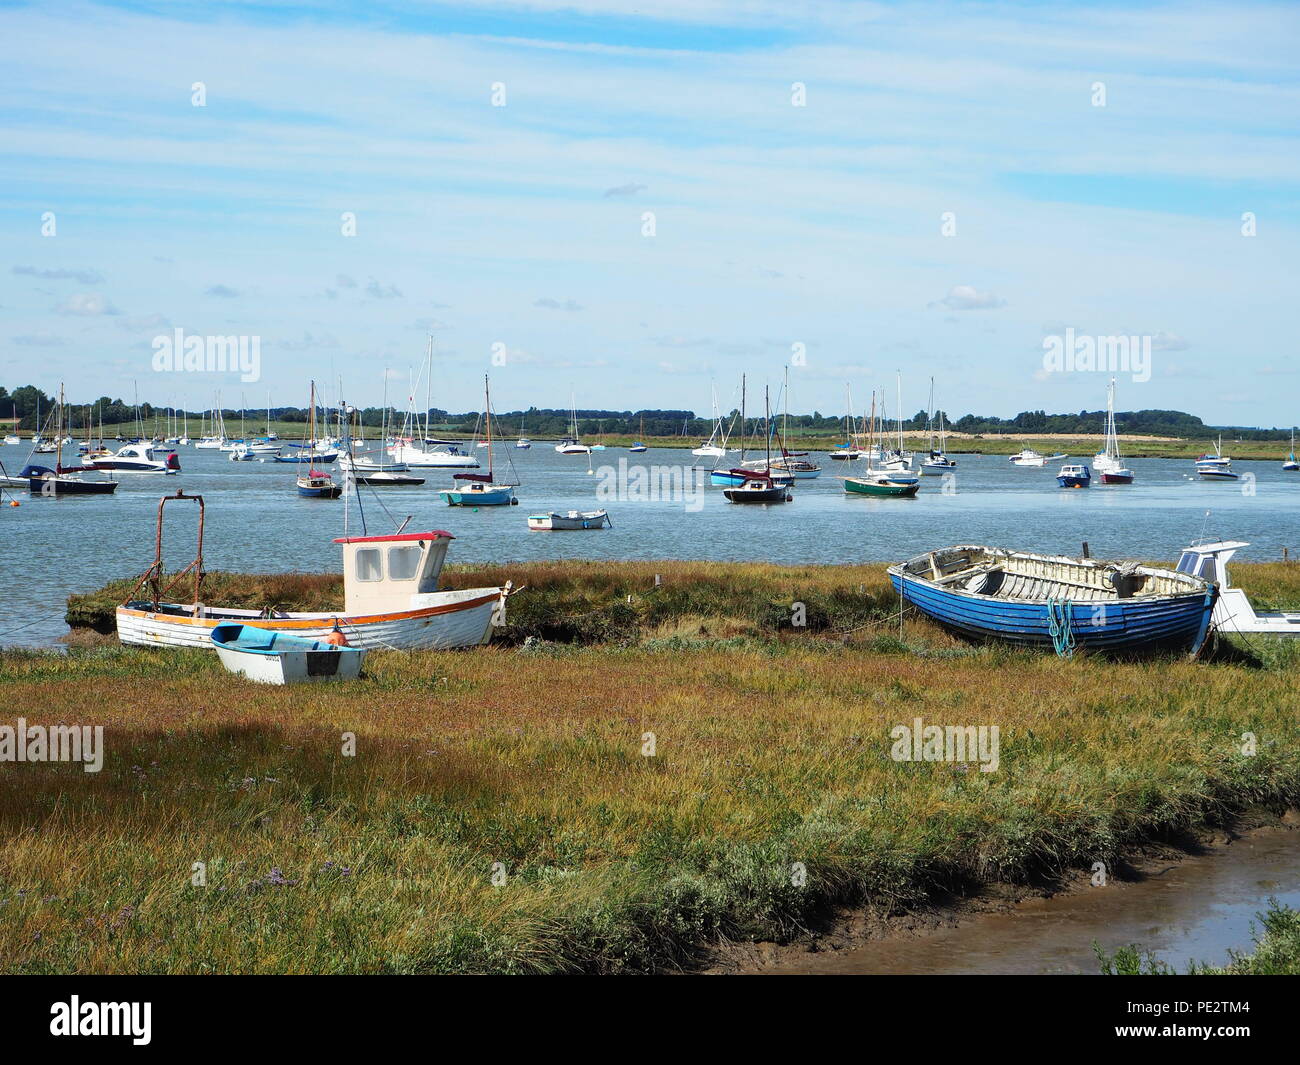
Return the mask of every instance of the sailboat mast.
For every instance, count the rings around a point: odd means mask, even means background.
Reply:
[[[932,375],[930,382],[930,388],[928,406],[928,440],[927,447],[932,456],[934,452],[934,379]]]
[[[429,414],[431,406],[431,384],[432,370],[433,336],[432,331],[429,335],[426,372],[426,404],[423,441],[421,446],[426,446],[430,437]]]
[[[56,474],[62,473],[63,425],[64,387],[62,382],[60,386],[59,399],[56,413],[57,418],[56,437]]]
[[[311,459],[311,452],[315,447],[315,439],[316,405],[313,380],[310,384],[309,438],[305,449],[309,456],[309,470],[312,464]],[[298,461],[301,463],[301,453]]]
[[[903,442],[902,412],[901,397],[901,372],[896,372],[897,425],[898,433],[898,450],[901,458],[904,449]]]
[[[788,377],[788,366],[784,373],[783,391],[784,395],[784,409],[782,431],[782,454],[783,458],[788,457],[788,415],[790,402],[789,400]]]
[[[489,483],[494,482],[493,469],[493,456],[489,378],[485,373],[485,397],[484,416],[486,421],[489,465]]]
[[[872,397],[872,402],[868,435],[867,467],[869,471],[872,469],[872,457],[875,447],[876,419],[876,393],[873,388]]]
[[[747,438],[746,431],[746,375],[742,373],[742,391],[741,414],[741,437],[740,464],[743,468]]]
[[[765,432],[765,457],[766,471],[770,477],[771,472],[770,451],[771,432],[770,415],[770,392],[768,386],[765,384],[765,418],[764,422]]]

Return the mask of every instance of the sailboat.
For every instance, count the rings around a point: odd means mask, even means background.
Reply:
[[[769,472],[778,471],[789,475],[797,479],[814,479],[820,475],[821,468],[806,458],[808,452],[791,452],[788,448],[788,423],[789,401],[788,369],[786,369],[783,389],[784,407],[781,436],[781,456],[777,459],[769,462],[765,465]],[[760,462],[756,460],[749,462],[741,462],[742,467],[751,469],[760,468]]]
[[[99,431],[97,440],[92,446],[88,431],[84,455],[90,459],[111,457],[112,452],[104,443],[105,435],[103,421],[103,411],[101,406],[99,410]]]
[[[429,411],[431,407],[431,390],[433,338],[430,333],[425,366],[420,373],[426,377],[426,406],[423,429],[415,412],[415,394],[418,390],[419,378],[415,380],[408,398],[408,410],[404,419],[401,436],[394,440],[388,451],[391,458],[412,468],[435,468],[476,469],[481,466],[475,457],[461,452],[457,441],[445,441],[432,439],[429,434]]]
[[[946,430],[943,420],[943,411],[938,411],[938,448],[935,447],[935,436],[934,380],[932,376],[930,383],[928,456],[922,463],[921,469],[922,475],[939,475],[956,468],[957,462],[946,455]]]
[[[843,481],[845,493],[884,497],[914,498],[919,489],[919,478],[912,474],[908,480],[898,480],[896,471],[875,469],[873,465],[873,456],[879,453],[875,442],[876,422],[876,400],[873,392],[868,435],[868,447],[864,456],[865,468],[861,475],[844,477]]]
[[[353,485],[363,484],[377,487],[390,486],[419,486],[425,484],[425,479],[409,474],[407,465],[400,463],[382,461],[382,451],[365,451],[360,410],[355,410],[356,436],[351,439],[351,446],[339,452],[338,462],[347,482]],[[382,426],[380,442],[382,446],[383,435],[384,426]],[[354,453],[359,444],[361,449]]]
[[[227,450],[228,444],[225,432],[224,418],[220,405],[220,399],[218,395],[217,402],[212,409],[210,432],[205,433],[201,425],[201,437],[194,445],[196,449],[209,450]]]
[[[788,484],[779,484],[774,480],[771,459],[771,424],[770,405],[766,388],[765,390],[765,436],[766,460],[764,470],[743,469],[735,472],[743,473],[745,479],[738,485],[724,489],[723,494],[727,500],[733,503],[759,503],[763,504],[789,502],[793,500]]]
[[[647,451],[648,447],[642,441],[644,434],[644,413],[642,412],[640,419],[640,427],[638,437],[633,443],[629,449],[629,453],[642,453]]]
[[[530,450],[533,442],[524,434],[524,414],[521,412],[519,423],[519,435],[514,447],[519,450]]]
[[[712,392],[712,401],[714,426],[708,441],[693,449],[690,454],[699,457],[723,458],[728,452],[727,445],[727,434],[723,427],[723,422],[717,399],[716,387]],[[721,443],[717,442],[721,435]]]
[[[342,486],[334,482],[329,472],[315,469],[309,456],[299,456],[299,472],[296,478],[296,485],[299,496],[315,498],[338,498],[342,493]],[[311,392],[309,426],[309,441],[316,441],[316,406],[314,381],[311,381]],[[307,471],[304,475],[301,471],[301,457],[307,457]]]
[[[1291,434],[1291,448],[1289,457],[1282,465],[1282,470],[1290,472],[1300,471],[1300,461],[1298,461],[1295,452],[1295,431],[1293,427]]]
[[[746,375],[742,375],[740,418],[741,442],[739,465],[728,469],[719,465],[710,472],[710,484],[716,486],[741,486],[754,471],[756,463],[745,461],[746,446],[745,442],[747,383]],[[766,472],[774,484],[780,487],[788,487],[793,484],[794,475],[788,472],[767,467]],[[770,445],[770,430],[766,430],[768,437]]]
[[[17,445],[21,443],[21,439],[18,434],[19,422],[16,410],[16,404],[12,405],[13,415],[13,422],[12,431],[6,434],[3,440],[4,445]]]
[[[442,490],[437,494],[450,506],[485,506],[518,504],[513,492],[518,482],[497,483],[494,479],[494,450],[492,446],[492,419],[488,376],[485,374],[485,396],[484,419],[486,426],[486,442],[488,453],[488,471],[486,475],[463,473],[453,475],[453,480],[467,482],[462,486]]]
[[[281,447],[278,441],[278,435],[271,428],[271,417],[270,396],[268,395],[266,436],[250,440],[244,440],[235,445],[231,453],[231,459],[244,461],[264,457],[280,457]],[[317,454],[315,460],[321,462],[333,462],[336,456],[327,457]],[[241,435],[243,430],[241,418]],[[295,461],[292,457],[289,461]]]
[[[845,443],[837,446],[835,450],[830,453],[830,459],[840,461],[851,461],[861,456],[862,452],[858,444],[859,433],[854,431],[854,421],[851,394],[851,388],[846,382],[846,394]]]
[[[1103,484],[1133,484],[1134,474],[1124,466],[1120,457],[1114,410],[1115,378],[1112,377],[1109,384],[1104,448],[1093,457],[1092,469],[1099,473]]]
[[[57,458],[53,469],[41,465],[29,464],[21,471],[19,476],[28,479],[29,490],[35,495],[50,496],[100,494],[112,494],[119,483],[111,479],[87,478],[85,474],[99,472],[92,466],[63,467],[61,460],[62,456],[64,393],[61,385],[58,401],[51,419],[54,426],[53,440],[60,442],[56,449]]]
[[[592,449],[580,442],[579,438],[576,415],[576,398],[571,396],[571,431],[559,444],[555,445],[555,452],[562,454],[590,454]]]

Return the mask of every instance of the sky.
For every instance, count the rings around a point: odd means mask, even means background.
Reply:
[[[305,405],[310,382],[355,404],[404,406],[433,331],[432,405],[456,411],[476,409],[489,372],[495,407],[688,408],[732,407],[746,373],[751,407],[789,371],[792,410],[861,413],[878,387],[893,406],[898,373],[907,414],[926,406],[930,377],[949,416],[1104,407],[1108,372],[1045,365],[1046,338],[1133,336],[1150,347],[1149,373],[1117,372],[1117,408],[1187,409],[1213,424],[1288,426],[1300,421],[1300,364],[1293,332],[1300,227],[1300,6],[1293,4],[1050,4],[728,0],[505,0],[328,2],[0,3],[0,385],[34,384],[85,401],[103,394],[180,406]],[[256,374],[158,370],[155,337],[255,337],[260,356]]]

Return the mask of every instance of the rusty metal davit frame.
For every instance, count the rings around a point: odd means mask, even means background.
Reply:
[[[193,574],[193,610],[197,613],[201,600],[201,587],[205,575],[203,569],[203,545],[205,514],[205,503],[202,495],[186,495],[182,490],[173,495],[161,497],[158,506],[154,562],[141,576],[127,599],[130,603],[146,584],[150,591],[150,599],[155,611],[174,586],[178,585],[187,574]],[[164,585],[163,550],[164,511],[167,503],[176,501],[197,502],[199,507],[196,556],[188,565],[179,571]]]

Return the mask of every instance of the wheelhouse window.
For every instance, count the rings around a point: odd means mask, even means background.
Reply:
[[[358,549],[355,556],[355,563],[356,577],[358,581],[372,582],[383,580],[381,551],[377,548]]]
[[[399,581],[404,581],[413,579],[417,576],[423,550],[416,546],[389,547],[388,554],[388,572],[390,580]]]

